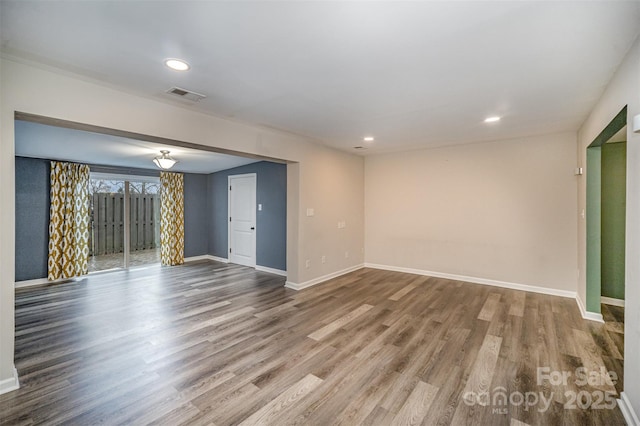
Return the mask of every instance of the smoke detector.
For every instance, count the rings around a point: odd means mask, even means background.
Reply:
[[[185,89],[177,87],[173,87],[167,91],[167,93],[190,101],[197,102],[207,97],[205,95],[201,94]]]

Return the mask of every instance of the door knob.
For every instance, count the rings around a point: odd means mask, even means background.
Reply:
[[[255,230],[255,227],[252,227],[249,229],[254,230]]]

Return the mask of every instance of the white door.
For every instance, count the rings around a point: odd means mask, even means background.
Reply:
[[[229,262],[253,267],[256,266],[256,174],[245,174],[243,175],[233,175],[228,177],[229,223]]]

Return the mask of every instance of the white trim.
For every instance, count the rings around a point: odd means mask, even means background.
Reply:
[[[488,285],[505,288],[557,296],[571,298],[576,300],[582,316],[585,319],[603,323],[604,321],[601,314],[586,311],[582,302],[576,292],[522,284],[494,280],[460,275],[429,271],[410,268],[392,266],[368,263],[365,263],[365,267],[369,268],[422,275],[430,276],[449,279],[484,285]]]
[[[224,263],[229,263],[228,259],[206,254],[207,255],[203,255],[188,257],[184,259],[184,262],[190,262],[202,260],[210,260],[219,262]]]
[[[301,283],[300,284],[288,281],[285,283],[285,287],[295,290],[301,290],[321,283],[329,280],[349,273],[363,268],[365,264],[360,264],[332,273]]]
[[[15,282],[14,285],[15,288],[24,288],[34,286],[44,285],[47,284],[52,283],[52,281],[50,281],[46,278],[40,278],[38,279],[34,279]]]
[[[255,265],[255,270],[269,273],[282,276],[287,276],[287,271],[277,269],[258,265]]]
[[[121,271],[125,271],[126,269],[122,267],[113,267],[115,268],[103,269],[105,270],[89,271],[87,275],[91,276],[95,275],[99,275],[101,274],[117,272]]]
[[[623,307],[625,306],[625,300],[623,299],[619,299],[606,297],[602,296],[601,299],[601,303],[614,306]]]
[[[193,262],[203,260],[213,260],[210,255],[197,255],[199,256],[185,257],[184,259],[184,263],[191,262]]]
[[[73,279],[68,278],[51,281],[46,278],[40,278],[36,279],[20,281],[14,283],[14,289],[36,286],[44,285],[55,284],[72,281]]]
[[[624,417],[626,422],[630,426],[640,426],[640,421],[639,417],[635,411],[626,393],[623,391],[620,395],[621,399],[617,399],[618,406]]]
[[[544,294],[572,298],[576,298],[576,293],[571,291],[521,284],[494,280],[446,273],[437,272],[401,267],[368,263],[365,263],[365,267],[369,268],[408,273],[412,274],[429,276],[467,282],[472,283],[486,285]]]
[[[604,323],[604,320],[602,314],[587,311],[583,302],[577,294],[575,298],[578,306],[582,315],[583,319],[585,319],[602,323]]]
[[[228,259],[215,256],[207,254],[208,255],[202,255],[184,258],[184,263],[204,260],[210,260],[219,262],[224,263],[230,263]],[[287,271],[258,265],[256,265],[255,270],[274,274],[287,277]]]
[[[0,381],[0,394],[2,394],[16,390],[20,387],[18,375],[17,371],[15,367],[13,367],[13,377],[6,379]]]

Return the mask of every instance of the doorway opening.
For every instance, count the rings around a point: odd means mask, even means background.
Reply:
[[[89,165],[93,173],[116,174],[108,179],[121,181],[105,192],[123,198],[115,211],[120,213],[117,219],[111,218],[112,236],[118,244],[118,249],[100,253],[98,245],[95,251],[96,255],[112,255],[115,259],[111,265],[92,267],[91,271],[118,269],[138,265],[136,256],[151,249],[147,244],[137,248],[134,230],[124,232],[126,221],[136,222],[130,216],[135,213],[124,214],[125,201],[132,205],[136,177],[158,176],[157,168],[150,160],[162,149],[169,147],[176,151],[179,164],[173,171],[184,174],[185,220],[185,258],[189,260],[207,258],[221,262],[228,262],[228,211],[227,176],[252,173],[257,174],[255,269],[288,277],[297,275],[297,229],[299,164],[282,160],[141,134],[111,129],[24,113],[15,112],[15,147],[16,169],[21,174],[15,178],[22,186],[16,190],[16,228],[21,230],[16,235],[16,253],[25,253],[16,257],[16,281],[25,286],[46,282],[47,268],[49,169],[50,160],[75,162]],[[100,236],[93,230],[92,235],[100,244]],[[130,197],[122,197],[129,185]],[[124,242],[128,237],[129,249],[125,251]],[[94,164],[95,158],[100,158],[100,164]]]
[[[101,173],[91,173],[90,182],[90,199],[89,272],[94,272],[156,264],[160,264],[160,178],[147,176],[124,176]]]
[[[620,341],[619,350],[621,355],[623,350],[623,338],[624,322],[625,251],[626,191],[626,157],[627,109],[625,106],[609,124],[587,148],[587,268],[587,277],[586,307],[589,312],[601,314],[611,330],[620,336],[612,336],[612,342]]]

